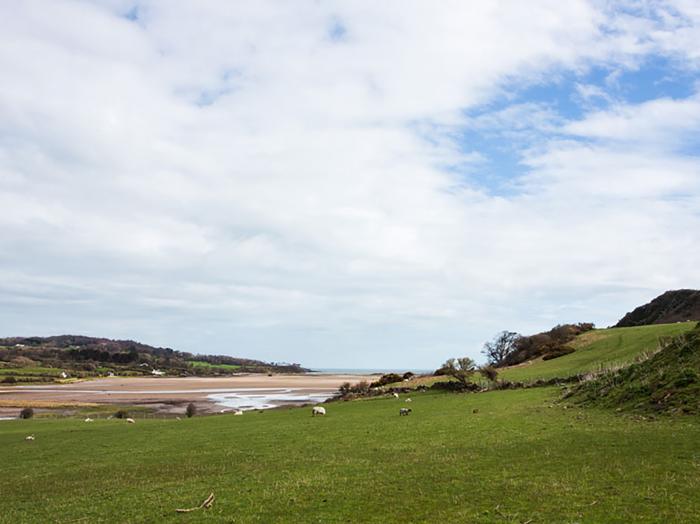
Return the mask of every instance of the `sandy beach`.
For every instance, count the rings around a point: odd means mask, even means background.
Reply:
[[[216,412],[227,409],[255,409],[322,401],[333,394],[343,382],[355,383],[364,380],[370,381],[376,378],[371,376],[335,374],[334,375],[316,374],[272,375],[247,374],[228,377],[115,377],[57,385],[0,387],[0,400],[3,404],[14,401],[27,402],[93,403],[104,404],[137,405],[151,407],[160,412],[179,412],[186,403],[194,402],[201,411]],[[15,408],[0,407],[0,415],[17,412]]]

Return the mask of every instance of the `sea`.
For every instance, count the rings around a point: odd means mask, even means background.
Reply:
[[[360,375],[383,374],[394,373],[399,374],[403,374],[407,372],[411,372],[415,374],[424,374],[431,373],[435,370],[429,369],[423,369],[407,368],[397,369],[375,368],[366,369],[358,368],[312,368],[312,373],[319,374],[339,374]]]

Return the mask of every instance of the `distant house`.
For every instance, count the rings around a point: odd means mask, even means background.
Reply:
[[[162,370],[153,369],[151,373],[155,376],[160,376],[165,375],[165,372],[161,371]]]

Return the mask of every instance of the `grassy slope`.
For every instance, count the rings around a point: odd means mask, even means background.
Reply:
[[[581,384],[574,391],[574,398],[584,403],[591,403],[611,407],[617,407],[647,411],[700,413],[700,327],[691,332],[677,338],[661,351],[649,359]]]
[[[559,390],[542,388],[477,394],[414,393],[410,417],[397,416],[403,401],[377,399],[328,405],[327,417],[311,418],[308,408],[230,416],[197,417],[187,420],[138,421],[134,426],[115,420],[87,424],[75,419],[0,422],[2,522],[323,522],[609,522],[700,522],[700,418],[690,417],[645,423],[597,409],[577,410],[550,405]],[[174,514],[173,509],[197,505],[212,490],[218,498],[210,511],[185,515]],[[34,443],[23,440],[30,432],[36,435]]]
[[[188,363],[195,367],[205,368],[218,369],[226,371],[236,371],[242,367],[238,365],[224,364],[212,364],[207,362],[199,361],[188,361]]]
[[[660,337],[669,337],[688,332],[696,326],[695,322],[680,323],[596,330],[580,335],[571,345],[577,349],[574,353],[546,361],[539,359],[518,367],[507,368],[500,371],[501,378],[514,381],[524,381],[569,376],[597,369],[602,365],[606,366],[631,362],[636,357],[645,351],[656,350]]]

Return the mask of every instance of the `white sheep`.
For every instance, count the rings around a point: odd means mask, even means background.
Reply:
[[[132,418],[128,418],[127,417],[126,422],[130,424],[135,424],[136,421]]]
[[[412,399],[410,398],[408,398],[404,401],[407,402],[412,402]]]
[[[30,435],[24,438],[26,439],[24,440],[29,441],[34,441],[35,439],[34,435]]]
[[[234,413],[235,416],[239,416],[243,415],[243,411],[241,410],[236,410]]]
[[[176,420],[180,421],[182,419],[178,416],[176,416]]]
[[[316,406],[315,405],[312,409],[312,416],[321,415],[326,415],[326,411],[324,407]]]
[[[93,419],[89,418],[91,417],[86,417],[88,418],[85,418],[84,422],[93,422]]]
[[[400,416],[407,416],[412,412],[411,408],[400,408],[400,413],[399,411]]]
[[[393,396],[395,399],[399,399],[399,394],[395,392],[394,391]]]

